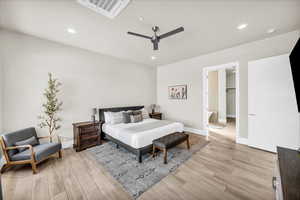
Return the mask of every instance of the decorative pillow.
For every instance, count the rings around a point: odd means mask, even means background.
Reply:
[[[142,114],[142,111],[140,110],[135,110],[137,111],[133,111],[133,115],[137,115]]]
[[[135,123],[140,122],[143,120],[142,114],[132,114],[134,115],[130,115],[130,117],[131,123]]]
[[[36,137],[33,136],[29,138],[15,143],[14,145],[17,146],[26,145],[30,145],[34,146],[39,144],[36,138]],[[18,151],[21,152],[22,152],[29,148],[27,148],[23,147],[25,148],[18,148]]]
[[[123,122],[126,123],[126,124],[131,122],[130,115],[133,115],[133,112],[131,111],[125,111],[127,112],[123,112]]]
[[[123,116],[124,111],[120,111],[122,112],[111,112],[110,115],[110,123],[112,124],[116,124],[123,123],[124,120],[122,119],[124,119]]]
[[[149,118],[149,114],[147,110],[144,108],[140,110],[142,113],[143,120],[144,119],[148,119]]]

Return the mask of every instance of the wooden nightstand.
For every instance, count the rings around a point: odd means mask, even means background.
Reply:
[[[98,121],[94,122],[85,122],[73,123],[74,144],[73,146],[76,150],[77,152],[83,150],[87,148],[101,144],[101,139],[100,122]]]
[[[159,119],[157,120],[162,120],[162,113],[156,112],[154,113],[149,113],[150,118]]]

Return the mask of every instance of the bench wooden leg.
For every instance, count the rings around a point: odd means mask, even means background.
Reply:
[[[167,164],[167,149],[165,147],[163,151],[164,153],[164,164]]]
[[[186,143],[187,141],[187,149],[190,149],[189,137],[188,136]]]
[[[154,158],[156,156],[155,153],[155,149],[156,151],[155,145],[153,145],[152,157]]]

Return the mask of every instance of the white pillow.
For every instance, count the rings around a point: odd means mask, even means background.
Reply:
[[[125,111],[120,111],[122,112],[110,112],[110,124],[117,124],[122,123],[124,122],[123,117],[123,112]]]
[[[140,110],[142,113],[143,120],[144,119],[148,119],[149,118],[149,114],[147,110],[144,108]]]
[[[104,115],[105,123],[109,123],[110,125],[111,119],[111,114],[110,113],[112,112],[104,112]]]

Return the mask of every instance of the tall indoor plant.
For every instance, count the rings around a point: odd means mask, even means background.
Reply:
[[[52,142],[52,136],[54,135],[54,131],[59,129],[61,127],[58,123],[62,120],[58,117],[58,112],[61,111],[62,103],[62,102],[58,100],[57,95],[59,93],[61,84],[57,79],[53,78],[51,73],[49,73],[48,76],[48,87],[45,89],[44,94],[45,98],[46,96],[46,101],[47,102],[42,105],[43,109],[43,114],[38,117],[41,121],[39,124],[40,129],[41,128],[48,128],[49,135],[51,136],[50,138],[50,142]]]

